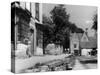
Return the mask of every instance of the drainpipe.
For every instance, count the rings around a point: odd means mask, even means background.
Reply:
[[[15,26],[14,28],[15,32],[15,36],[14,34],[15,38],[14,36],[15,40],[13,41],[15,41],[14,45],[14,49],[17,50],[17,46],[18,36],[18,27],[17,23],[19,20],[19,19],[15,14]]]

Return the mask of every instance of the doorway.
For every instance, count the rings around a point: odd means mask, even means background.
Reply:
[[[79,55],[79,50],[74,50],[74,55],[77,56]]]

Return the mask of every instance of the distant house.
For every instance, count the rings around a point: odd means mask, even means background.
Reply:
[[[70,47],[71,53],[74,53],[78,55],[81,55],[82,51],[82,49],[90,49],[97,48],[97,34],[96,33],[92,36],[88,36],[87,32],[83,32],[85,33],[71,33],[70,38]]]

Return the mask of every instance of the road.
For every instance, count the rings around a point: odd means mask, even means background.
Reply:
[[[73,68],[73,70],[82,70],[87,68],[83,65],[83,63],[82,65],[78,59],[75,59],[75,64]]]
[[[81,60],[84,59],[80,57],[76,57],[75,60],[75,65],[73,66],[73,70],[78,70],[91,69],[96,69],[97,67],[97,63],[82,63]],[[85,62],[85,60],[83,61]]]
[[[21,73],[21,71],[29,68],[35,66],[35,64],[40,63],[46,63],[46,62],[60,59],[64,59],[64,58],[69,56],[70,55],[63,54],[61,55],[51,55],[39,56],[35,56],[25,59],[17,59],[16,57],[15,65],[16,63],[15,68],[16,68],[15,71],[17,73]],[[13,60],[15,60],[14,58]]]
[[[97,67],[97,63],[89,63],[91,62],[87,63],[88,62],[84,63],[80,62],[85,58],[78,56],[70,56],[68,57],[63,58],[61,59],[57,59],[56,57],[56,60],[45,62],[44,61],[43,65],[39,66],[38,64],[37,67],[31,67],[26,69],[25,68],[23,72],[41,72],[44,71],[42,72],[47,71],[57,71],[70,70],[79,70],[92,69],[96,69]]]

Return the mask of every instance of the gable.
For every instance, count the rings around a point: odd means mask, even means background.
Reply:
[[[87,33],[84,33],[81,39],[81,42],[88,42],[89,40],[86,34]]]

